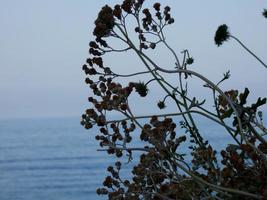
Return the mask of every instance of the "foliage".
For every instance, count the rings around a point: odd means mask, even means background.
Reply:
[[[130,162],[135,151],[142,151],[139,163],[132,168],[132,180],[125,180],[120,176],[121,162],[117,161],[114,166],[108,166],[107,171],[111,174],[103,181],[103,188],[96,189],[99,195],[107,195],[109,199],[131,200],[146,199],[253,199],[262,199],[267,196],[267,146],[266,137],[267,131],[262,122],[262,112],[258,112],[258,108],[266,103],[266,98],[259,98],[255,103],[248,105],[247,98],[250,92],[247,88],[242,92],[235,90],[224,91],[220,90],[220,84],[231,77],[229,71],[225,73],[222,79],[218,83],[214,83],[197,72],[187,69],[194,61],[187,50],[182,51],[182,63],[177,54],[167,43],[164,32],[167,27],[174,23],[170,7],[155,3],[152,9],[143,8],[144,0],[124,0],[122,4],[112,8],[107,5],[102,8],[95,22],[94,36],[96,36],[95,41],[91,41],[89,52],[91,56],[82,67],[87,76],[85,80],[94,94],[88,98],[93,107],[86,110],[82,117],[81,124],[87,129],[97,126],[99,127],[99,134],[95,136],[103,150],[110,154],[114,154],[119,158],[126,154]],[[128,50],[133,51],[144,65],[146,71],[124,75],[113,72],[112,68],[106,66],[102,59],[102,55],[112,52],[124,52]],[[233,138],[234,144],[228,144],[227,148],[220,152],[205,140],[198,128],[193,114],[201,115],[223,127],[227,133]],[[140,98],[146,98],[149,91],[148,86],[153,80],[166,94],[156,105],[161,111],[162,115],[152,115],[138,116],[133,113],[131,108],[136,105],[130,105],[128,100],[136,92]],[[191,76],[195,76],[205,82],[205,86],[212,92],[211,98],[215,105],[209,110],[204,107],[205,101],[201,101],[187,94],[187,83]],[[146,51],[156,49],[160,43],[165,46],[176,60],[175,66],[171,69],[167,69],[160,66],[147,55]],[[248,48],[229,32],[226,24],[219,26],[214,38],[215,42],[219,47],[225,41],[231,38],[235,40],[240,44],[265,67],[264,62],[251,52]],[[140,139],[145,145],[140,147],[130,146],[133,142],[132,132],[139,133]],[[185,155],[179,151],[180,146],[187,141],[191,144],[188,147],[188,155],[192,155],[189,161],[185,159]],[[122,42],[124,49],[116,49],[109,45],[107,39],[114,38]],[[165,113],[166,102],[167,98],[174,104],[177,110],[173,113]],[[123,114],[124,119],[108,119],[107,113],[113,111]],[[178,86],[167,81],[166,77],[171,74],[177,74]],[[131,78],[146,74],[151,79],[138,82],[133,82]],[[126,19],[131,17],[135,19],[136,25],[130,29],[126,24]],[[130,31],[134,32],[138,41],[136,45],[135,39],[128,36]],[[177,125],[183,129],[185,134],[177,133]],[[124,85],[120,83],[121,78],[127,79],[128,84]],[[226,117],[232,120],[232,126],[228,125],[225,121]],[[181,120],[177,121],[178,116]]]

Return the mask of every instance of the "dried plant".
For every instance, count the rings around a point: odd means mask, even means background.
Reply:
[[[170,46],[166,41],[165,29],[176,21],[172,17],[170,7],[155,3],[152,9],[144,8],[144,0],[124,0],[122,4],[111,7],[107,5],[102,8],[95,22],[94,35],[96,40],[89,42],[91,56],[82,67],[87,76],[85,80],[94,94],[87,99],[93,106],[82,115],[81,124],[87,129],[94,127],[99,127],[99,133],[96,137],[103,151],[118,156],[118,161],[106,170],[111,174],[104,179],[103,188],[96,189],[99,195],[107,195],[109,199],[129,200],[150,199],[158,200],[165,199],[261,199],[267,198],[267,145],[266,138],[267,130],[262,121],[262,113],[257,109],[266,103],[266,98],[259,97],[255,103],[248,105],[247,100],[249,93],[247,88],[242,92],[235,90],[223,91],[219,85],[230,77],[230,71],[226,72],[223,77],[218,83],[214,83],[196,71],[189,69],[194,60],[190,55],[188,50],[182,51],[181,58]],[[126,75],[117,73],[103,62],[102,56],[111,52],[121,53],[127,51],[133,51],[144,65],[145,70]],[[129,100],[135,92],[142,98],[147,98],[150,82],[156,82],[159,89],[163,90],[165,94],[157,104],[161,114],[139,116],[132,112],[134,105],[130,105]],[[220,152],[207,141],[199,130],[195,115],[200,115],[216,123],[226,129],[224,134],[228,134],[233,138],[233,142]],[[209,111],[205,106],[205,101],[189,96],[187,84],[193,75],[203,81],[206,88],[211,91],[211,98],[215,105]],[[160,45],[164,45],[175,59],[175,66],[166,68],[159,65],[148,56],[147,51],[152,51]],[[131,179],[123,179],[120,174],[122,165],[119,158],[125,155],[130,162],[136,151],[141,152],[140,160],[132,169]],[[227,25],[220,25],[215,35],[214,41],[219,47],[224,41],[234,38],[265,67],[264,63],[235,37],[230,34]],[[109,44],[109,38],[119,40],[124,48],[116,49]],[[181,145],[188,141],[189,143],[187,154],[191,156],[189,161],[180,150]],[[108,119],[108,112],[117,112],[125,117],[118,119]],[[133,133],[139,135],[139,141],[144,146],[133,146]],[[177,74],[178,85],[169,82],[167,77],[172,74]],[[172,113],[165,113],[165,107],[174,104],[176,110]],[[127,18],[132,18],[136,23],[129,28],[127,24]],[[148,78],[139,82],[134,81],[141,74]],[[177,132],[177,126],[182,128],[185,133]],[[124,85],[119,81],[123,79],[129,83]],[[232,120],[231,126],[226,123],[226,119]],[[134,33],[137,38],[130,37]]]

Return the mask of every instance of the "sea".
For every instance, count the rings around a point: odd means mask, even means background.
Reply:
[[[100,147],[94,138],[97,133],[98,129],[85,130],[79,123],[79,117],[75,118],[59,118],[25,119],[0,120],[0,200],[92,200],[98,200],[107,199],[107,196],[97,196],[96,189],[102,186],[104,178],[109,175],[106,169],[109,165],[113,165],[117,160],[114,156],[108,156],[104,151],[97,151]],[[231,139],[224,131],[223,135],[219,127],[209,122],[205,122],[200,125],[211,144],[218,148],[223,148],[226,143],[232,143]],[[127,158],[123,157],[121,161],[124,169],[121,175],[129,179],[131,176],[131,169],[138,161],[139,154],[134,156],[133,162],[129,163]],[[185,147],[181,152],[188,152]],[[138,137],[138,132],[135,133]]]

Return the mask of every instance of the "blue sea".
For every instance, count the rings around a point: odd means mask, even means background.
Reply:
[[[98,151],[98,142],[93,139],[98,129],[85,130],[79,123],[79,118],[45,119],[38,119],[4,120],[0,120],[0,200],[35,200],[39,199],[54,200],[76,200],[105,199],[107,198],[96,195],[96,188],[101,187],[104,177],[109,174],[106,171],[107,166],[113,164],[117,160],[113,157],[108,157],[106,153]],[[201,126],[206,130],[205,134],[210,140],[212,144],[222,148],[226,141],[231,143],[231,139],[221,132],[217,127],[212,124],[203,123]],[[130,176],[130,169],[133,164],[127,164],[127,159],[121,160],[126,170],[123,172],[125,177]]]

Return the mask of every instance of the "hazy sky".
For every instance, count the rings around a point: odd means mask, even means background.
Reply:
[[[88,42],[93,39],[92,33],[94,20],[100,8],[107,3],[112,5],[122,1],[104,0],[47,0],[43,1],[37,0],[1,0],[0,13],[0,118],[50,117],[73,116],[79,116],[88,105],[87,100],[90,91],[84,83],[84,76],[81,67],[88,55]],[[173,14],[175,18],[175,25],[169,29],[168,40],[177,52],[188,48],[197,62],[192,66],[197,71],[209,77],[214,81],[218,80],[222,73],[230,69],[233,77],[225,88],[235,87],[243,90],[247,86],[253,91],[255,96],[267,96],[267,70],[248,54],[235,42],[231,41],[218,48],[214,45],[213,37],[218,25],[225,23],[229,26],[232,34],[238,37],[260,57],[267,62],[267,37],[267,20],[261,16],[262,9],[267,8],[267,2],[263,0],[226,0],[222,1],[216,0],[188,0],[184,1],[176,0],[161,0],[160,3],[171,5]],[[122,55],[116,55],[121,61],[127,63],[120,70],[124,71],[135,66],[135,61],[131,62]],[[108,56],[106,61],[111,67],[116,64],[116,59]],[[168,60],[168,53],[163,51],[161,58]]]

